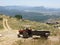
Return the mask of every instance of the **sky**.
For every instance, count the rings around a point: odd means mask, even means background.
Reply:
[[[0,0],[0,6],[16,6],[14,5],[19,6],[34,6],[32,7],[37,6],[43,6],[51,8],[60,8],[60,0]]]

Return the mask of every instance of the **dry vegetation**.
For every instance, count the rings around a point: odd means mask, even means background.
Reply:
[[[16,42],[12,44],[15,45],[28,45],[26,44],[31,45],[60,45],[60,41],[59,40],[55,40],[51,39],[52,40],[48,39],[49,40],[41,39],[24,39],[22,42],[21,40],[15,41]]]
[[[0,20],[0,29],[3,29],[3,23],[2,22],[4,21]]]
[[[21,21],[23,20],[18,20],[15,18],[9,18],[8,21],[9,26],[13,29],[16,30],[20,30],[21,28],[25,28],[25,25],[30,25],[31,28],[35,30],[48,30],[52,33],[50,34],[56,36],[60,34],[60,30],[58,28],[54,28],[53,25],[49,25],[45,23],[43,23],[32,21],[27,20]]]
[[[2,45],[60,45],[60,35],[59,34],[60,34],[60,29],[56,28],[53,27],[54,25],[48,25],[44,23],[36,22],[35,21],[24,20],[23,22],[22,20],[18,20],[16,18],[10,17],[9,16],[3,16],[4,18],[7,18],[8,22],[9,25],[12,29],[11,31],[5,32],[5,33],[3,33],[4,34],[4,36],[6,36],[6,37],[3,37],[2,38],[0,37],[0,45],[2,41]],[[30,25],[32,29],[35,29],[35,30],[49,30],[51,32],[51,34],[47,40],[46,39],[41,39],[39,38],[39,39],[33,39],[33,38],[24,39],[24,38],[18,38],[16,37],[17,33],[13,31],[20,30],[21,28],[25,28],[25,25]],[[3,22],[3,20],[0,20],[0,30],[3,29],[3,23],[2,22]],[[7,42],[9,43],[7,44]],[[14,30],[12,31],[12,30]],[[11,44],[10,43],[11,43]]]

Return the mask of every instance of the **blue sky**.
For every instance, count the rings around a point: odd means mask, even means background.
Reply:
[[[43,6],[53,8],[60,8],[60,0],[0,0],[0,6],[9,6],[13,5],[24,6]]]

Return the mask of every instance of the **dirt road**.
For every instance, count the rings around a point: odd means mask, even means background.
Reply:
[[[8,24],[8,20],[3,18],[3,26],[5,30],[12,30]]]
[[[8,20],[7,19],[3,19],[3,23],[4,31],[0,32],[0,33],[2,36],[0,38],[0,45],[12,45],[11,44],[12,43],[17,40],[18,40],[17,35],[17,31],[13,31],[9,26],[8,24]],[[9,44],[9,43],[10,43],[10,44]]]

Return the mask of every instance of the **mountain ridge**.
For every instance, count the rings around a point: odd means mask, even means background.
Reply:
[[[47,20],[51,18],[53,19],[54,18],[59,18],[60,16],[60,8],[57,9],[53,8],[47,8],[42,6],[38,7],[33,7],[21,6],[0,6],[0,14],[6,14],[4,15],[15,16],[17,14],[21,14],[25,20],[26,19],[27,19],[35,21],[43,21]]]

